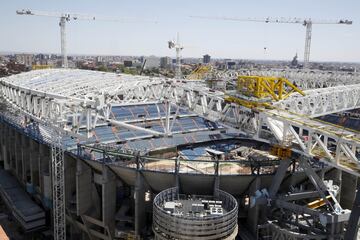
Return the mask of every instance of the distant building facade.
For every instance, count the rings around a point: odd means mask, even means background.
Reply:
[[[211,56],[207,54],[203,56],[203,63],[206,64],[210,63],[211,59]]]
[[[155,56],[150,56],[146,58],[146,62],[145,67],[146,69],[157,68],[160,66],[160,58]]]
[[[32,66],[33,61],[34,57],[34,55],[32,54],[16,54],[15,56],[16,62],[19,62],[17,63],[23,64],[28,67],[28,66]]]
[[[227,69],[235,69],[236,67],[236,62],[234,61],[228,61],[227,63],[226,61],[227,67]]]
[[[170,60],[173,60],[169,57],[161,57],[160,60],[160,67],[163,68],[169,68],[171,65],[172,61]]]
[[[124,66],[127,67],[132,67],[133,66],[133,62],[130,60],[124,60]]]

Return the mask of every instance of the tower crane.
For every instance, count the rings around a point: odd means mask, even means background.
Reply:
[[[302,18],[272,18],[268,17],[264,18],[242,18],[222,17],[218,17],[198,16],[190,16],[194,18],[211,19],[219,20],[238,21],[252,22],[275,23],[297,24],[301,24],[306,27],[305,43],[304,56],[304,68],[308,68],[310,56],[310,50],[312,30],[312,24],[332,24],[351,25],[353,21],[344,19],[336,20],[313,20],[310,18],[300,19]]]
[[[61,47],[62,63],[62,67],[67,68],[68,66],[67,54],[66,39],[66,22],[68,22],[71,20],[96,20],[95,16],[68,13],[48,12],[40,11],[28,10],[30,9],[24,10],[18,10],[15,12],[19,15],[30,15],[37,16],[54,17],[59,18],[59,22],[61,38]]]
[[[176,42],[174,41],[168,41],[168,45],[169,49],[171,49],[175,48],[176,52],[176,66],[175,75],[175,79],[181,79],[181,51],[182,51],[184,47],[180,44],[179,37],[179,33],[177,33],[177,38]]]

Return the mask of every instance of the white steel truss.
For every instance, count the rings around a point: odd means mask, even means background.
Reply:
[[[86,128],[89,137],[91,131],[101,120],[130,129],[134,129],[134,124],[117,121],[110,118],[111,106],[116,105],[145,103],[150,102],[169,101],[178,106],[185,107],[198,114],[210,120],[219,122],[231,127],[237,128],[242,132],[259,140],[268,142],[273,141],[292,144],[302,152],[312,156],[320,156],[334,164],[356,174],[359,166],[359,160],[356,154],[360,152],[360,140],[357,133],[342,129],[311,119],[310,117],[359,107],[359,86],[342,86],[335,89],[324,89],[310,90],[304,99],[294,96],[287,101],[298,101],[291,106],[284,101],[273,109],[262,109],[252,110],[224,100],[224,94],[190,82],[180,82],[159,78],[140,77],[76,70],[46,70],[41,77],[40,71],[35,71],[28,73],[33,77],[33,81],[29,80],[22,74],[17,78],[11,77],[1,81],[1,92],[5,99],[29,116],[37,120],[49,122],[55,127],[68,134],[79,135],[79,128]],[[135,130],[143,130],[152,135],[165,135],[161,133],[138,128]],[[307,112],[299,112],[299,108]],[[335,97],[330,97],[332,92]],[[298,112],[303,114],[293,113]]]
[[[277,107],[291,111],[296,113],[314,117],[325,115],[332,113],[359,108],[360,108],[360,84],[356,84],[354,85],[350,85],[333,87],[317,89],[308,90],[304,92],[305,96],[300,95],[296,93],[288,98],[279,102],[275,103]]]
[[[239,71],[239,74],[244,75],[252,75],[269,76],[284,77],[288,79],[293,83],[297,85],[300,89],[304,90],[318,88],[322,88],[360,83],[360,73],[350,73],[338,71],[331,71],[309,70],[294,70],[288,69],[284,70],[272,69],[267,70],[245,70]]]
[[[253,69],[244,69],[240,70],[227,70],[223,71],[213,70],[209,72],[205,78],[208,79],[214,79],[218,80],[231,81],[242,75],[259,76],[267,76],[284,77],[290,80],[294,84],[298,87],[303,90],[320,88],[324,88],[336,86],[348,85],[360,83],[360,74],[356,72],[354,73],[347,73],[339,71],[330,71],[308,70],[296,70],[288,69],[284,70],[276,69],[259,70]]]

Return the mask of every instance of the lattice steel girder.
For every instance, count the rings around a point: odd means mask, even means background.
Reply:
[[[282,70],[273,69],[267,70],[246,70],[236,70],[218,71],[214,70],[209,72],[205,79],[211,80],[215,79],[224,81],[231,85],[236,85],[235,80],[238,76],[243,75],[253,76],[254,75],[261,76],[280,77],[284,77],[288,79],[301,90],[313,89],[347,85],[356,84],[360,83],[360,73],[351,73],[339,72],[335,71],[331,72],[311,70],[290,70],[292,69]]]
[[[52,194],[53,202],[53,211],[54,225],[53,223],[54,231],[54,240],[61,240],[66,239],[66,229],[65,224],[66,226],[65,211],[65,197],[64,162],[64,152],[59,143],[54,143],[51,148],[52,160],[52,186],[53,190]]]
[[[356,133],[334,127],[333,125],[327,124],[303,117],[293,117],[284,111],[284,113],[278,113],[274,114],[274,111],[270,111],[265,113],[261,113],[262,117],[266,119],[266,125],[277,139],[278,141],[298,145],[302,152],[310,156],[318,156],[324,159],[328,159],[327,162],[355,175],[360,175],[358,172],[360,168],[359,163],[360,161],[356,155],[356,152],[360,152],[360,138]],[[285,132],[284,129],[288,129]]]
[[[304,93],[287,79],[282,77],[275,77],[253,76],[239,76],[237,84],[237,90],[244,94],[248,96],[252,96],[258,98],[267,98],[269,97],[276,101],[288,98],[291,93],[296,92],[304,96]]]
[[[360,73],[349,73],[338,71],[331,71],[333,72],[314,70],[294,70],[288,69],[284,70],[280,69],[258,70],[246,70],[241,70],[233,71],[235,70],[220,72],[217,73],[220,79],[233,79],[240,75],[248,75],[269,76],[284,77],[290,80],[294,84],[302,90],[312,89],[319,88],[324,88],[336,86],[348,85],[360,83]]]
[[[300,96],[299,94],[295,94],[285,100],[273,104],[280,108],[288,110],[298,114],[301,114],[313,117],[316,117],[342,111],[360,108],[360,84],[356,84],[354,85],[341,86],[326,88],[309,90],[305,91],[306,96]]]
[[[319,156],[329,160],[330,163],[348,172],[358,175],[359,163],[360,162],[355,153],[360,151],[360,137],[355,133],[350,131],[337,128],[332,125],[317,121],[305,116],[297,115],[287,111],[279,109],[259,109],[260,112],[245,108],[232,103],[225,103],[221,96],[211,95],[210,93],[185,90],[186,94],[180,95],[179,99],[185,98],[185,101],[178,102],[191,109],[200,115],[215,121],[221,121],[230,126],[238,128],[244,132],[254,136],[256,139],[269,142],[269,139],[263,137],[261,133],[266,129],[275,136],[278,141],[282,143],[286,142],[293,144],[298,145],[300,150],[311,156]],[[214,104],[210,110],[208,104],[206,105],[204,101],[199,99],[204,98],[211,99],[220,103],[214,107]],[[355,163],[356,167],[351,164]]]

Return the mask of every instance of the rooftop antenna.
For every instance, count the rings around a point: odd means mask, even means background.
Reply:
[[[180,46],[179,33],[177,33],[177,38],[176,43],[174,40],[170,41],[168,41],[168,45],[169,49],[171,49],[175,48],[176,52],[176,64],[175,75],[175,79],[180,79],[182,78],[181,67],[181,51],[182,51],[184,47],[181,44]]]

